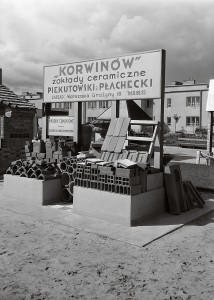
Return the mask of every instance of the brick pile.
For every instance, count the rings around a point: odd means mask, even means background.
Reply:
[[[0,174],[4,173],[10,165],[12,161],[18,160],[19,158],[24,159],[25,157],[25,148],[24,150],[26,140],[33,140],[33,122],[35,111],[33,110],[24,110],[11,108],[12,114],[10,118],[2,117],[3,130],[4,134],[0,137],[1,139],[0,156]],[[0,116],[4,116],[5,112],[5,108],[0,106]]]
[[[54,141],[49,139],[45,142],[42,140],[35,141],[31,142],[26,142],[25,149],[26,160],[28,161],[32,160],[32,159],[37,161],[39,160],[43,160],[48,163],[56,163],[60,164],[62,162],[63,156],[67,155],[63,141]]]
[[[145,184],[146,176],[142,176],[142,173],[146,174],[148,172],[136,166],[131,169],[127,169],[123,168],[107,166],[101,166],[98,164],[87,164],[87,159],[85,163],[77,164],[77,167],[75,175],[75,185],[80,186],[86,188],[98,189],[98,190],[121,194],[126,195],[131,195],[131,196],[139,194],[146,191]]]

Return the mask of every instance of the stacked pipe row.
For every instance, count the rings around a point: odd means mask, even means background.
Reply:
[[[73,157],[63,157],[63,161],[61,162],[59,166],[62,173],[61,174],[61,181],[62,185],[61,196],[62,201],[74,202],[73,201],[73,191],[74,183],[76,175],[77,164],[86,160],[83,158],[78,158],[75,156],[71,156]]]
[[[46,180],[44,181],[55,179],[61,177],[61,172],[57,164],[49,163],[43,160],[38,161],[30,160],[32,161],[22,160],[21,159],[12,162],[10,167],[7,169],[6,174],[16,175],[17,176],[23,177],[32,178],[40,180]]]

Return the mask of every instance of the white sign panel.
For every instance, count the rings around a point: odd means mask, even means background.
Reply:
[[[61,136],[73,136],[73,132],[74,128],[73,123],[74,119],[73,117],[61,116],[50,116],[49,119],[48,135]]]
[[[210,80],[209,89],[207,103],[206,111],[212,112],[213,110],[214,112],[214,79],[212,79]]]
[[[149,99],[161,98],[161,79],[162,57],[162,50],[156,50],[158,51],[147,52],[130,55],[116,57],[89,61],[51,66],[44,67],[44,102],[60,102],[104,100]]]

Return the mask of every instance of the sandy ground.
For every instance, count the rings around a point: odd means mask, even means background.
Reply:
[[[18,214],[6,209],[0,209],[0,300],[29,299],[94,299],[156,299],[198,299],[205,300],[214,298],[214,211],[143,248],[135,246],[90,233],[79,231],[73,228],[55,224],[47,221],[42,222],[23,214]],[[213,198],[214,195],[202,194],[206,198]]]

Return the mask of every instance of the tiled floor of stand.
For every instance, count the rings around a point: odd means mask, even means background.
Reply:
[[[178,215],[172,215],[164,213],[147,220],[134,227],[130,227],[118,224],[111,223],[93,218],[74,214],[72,211],[73,206],[70,204],[61,203],[54,205],[45,206],[28,204],[26,201],[16,201],[18,200],[4,197],[2,192],[3,184],[4,183],[0,182],[0,206],[1,212],[5,209],[12,211],[15,213],[27,215],[38,220],[50,222],[67,226],[74,227],[80,230],[93,233],[139,246],[144,246],[161,237],[183,226],[193,220],[213,210],[214,210],[214,199],[207,200],[203,209],[197,208]]]

